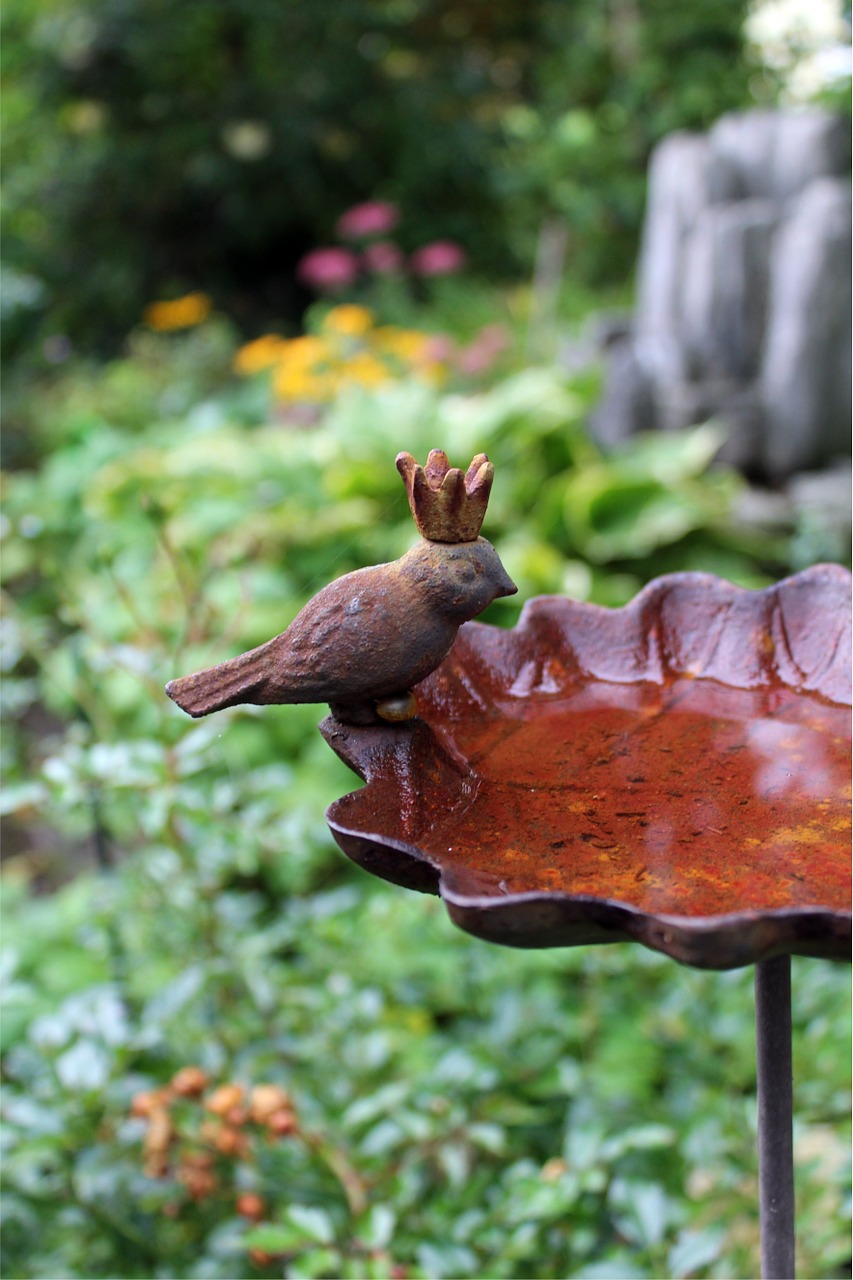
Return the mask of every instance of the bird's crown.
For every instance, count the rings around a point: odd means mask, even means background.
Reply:
[[[494,476],[494,467],[485,454],[475,456],[465,474],[458,468],[451,468],[446,454],[440,450],[431,450],[424,468],[409,453],[401,452],[396,459],[396,466],[405,483],[410,507],[419,532],[426,540],[443,543],[460,543],[477,541],[485,514]]]

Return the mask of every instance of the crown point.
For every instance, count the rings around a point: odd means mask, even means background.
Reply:
[[[395,460],[395,465],[402,478],[406,481],[408,476],[414,473],[418,466],[417,462],[412,455],[402,450],[397,456]]]
[[[424,470],[424,474],[431,488],[437,488],[441,486],[450,469],[449,459],[443,450],[430,450]]]
[[[495,470],[485,454],[479,454],[472,461],[465,475],[459,468],[451,468],[446,454],[440,450],[431,450],[424,468],[420,466],[410,454],[403,452],[397,455],[396,466],[405,484],[413,517],[422,536],[429,541],[448,543],[476,541],[484,518]]]
[[[494,467],[485,454],[479,454],[473,460],[465,476],[466,489],[472,494],[484,489],[487,502],[494,477]]]
[[[474,457],[466,473],[466,483],[472,481],[481,468],[485,465],[491,465],[486,454],[482,453]]]

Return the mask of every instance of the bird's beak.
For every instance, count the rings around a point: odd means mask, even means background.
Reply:
[[[503,568],[496,584],[496,598],[510,596],[518,593],[518,588],[515,583],[511,580]]]

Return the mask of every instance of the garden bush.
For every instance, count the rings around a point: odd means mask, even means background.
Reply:
[[[400,236],[405,251],[445,237],[462,244],[477,271],[505,280],[529,272],[542,219],[559,215],[570,227],[572,273],[580,282],[624,281],[633,264],[649,149],[669,129],[705,127],[723,111],[774,96],[772,76],[749,60],[742,33],[746,1],[698,0],[674,13],[672,5],[521,0],[489,6],[465,0],[358,0],[319,6],[246,0],[178,6],[154,0],[10,0],[4,5],[7,187],[4,205],[4,257],[8,264],[6,342],[21,354],[34,336],[69,335],[77,346],[113,351],[150,299],[203,288],[250,334],[273,319],[295,322],[311,296],[296,285],[294,267],[304,253],[329,240],[338,216],[359,200],[392,199],[406,212]]]
[[[177,841],[158,832],[148,848],[113,877],[79,881],[47,903],[26,906],[6,890],[8,1046],[5,1055],[4,1231],[7,1273],[15,1276],[350,1277],[731,1277],[756,1275],[757,1265],[754,1063],[750,972],[702,974],[635,947],[525,953],[490,947],[453,930],[438,902],[353,878],[312,896],[270,896],[256,877],[241,875],[242,833],[222,834],[217,812],[209,812],[191,846],[180,814]],[[847,1093],[849,1063],[848,974],[822,961],[794,961],[800,1276],[841,1277],[849,1271]],[[268,860],[285,865],[304,854],[301,830],[293,823],[272,840]],[[260,1085],[285,1090],[288,1100],[274,1125],[252,1119]],[[173,1128],[168,1149],[158,1144],[150,1121],[158,1102]],[[206,1104],[186,1094],[188,1068],[204,1072]],[[242,771],[232,781],[249,810]]]
[[[486,448],[498,472],[486,529],[526,596],[554,590],[617,605],[664,569],[703,568],[758,586],[785,571],[787,543],[737,527],[737,477],[708,467],[721,438],[712,426],[603,455],[583,430],[598,378],[527,366],[509,350],[486,383],[470,382],[448,348],[418,376],[428,329],[398,341],[382,378],[356,376],[378,328],[362,309],[312,312],[314,366],[297,402],[275,374],[294,349],[275,335],[254,364],[220,315],[184,332],[136,331],[122,357],[101,368],[73,358],[32,387],[21,422],[30,464],[4,476],[4,800],[12,851],[4,881],[4,1241],[7,1273],[22,1276],[540,1277],[754,1275],[757,1241],[753,1032],[749,972],[704,975],[632,946],[529,954],[495,949],[454,931],[438,903],[368,880],[336,851],[322,818],[325,805],[357,784],[315,732],[319,707],[241,708],[193,725],[162,694],[165,680],[269,638],[333,575],[402,553],[415,536],[393,459],[401,446],[420,456],[440,444],[459,462]],[[846,973],[824,962],[794,962],[801,1275],[849,1275],[847,1113],[849,1017]],[[512,623],[518,602],[493,605],[491,621]]]

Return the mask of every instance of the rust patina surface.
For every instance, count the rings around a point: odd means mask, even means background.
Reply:
[[[422,469],[409,454],[401,453],[396,459],[422,539],[399,560],[349,573],[326,586],[310,601],[283,633],[257,648],[201,672],[173,680],[166,687],[167,694],[190,716],[200,717],[236,704],[260,705],[327,702],[338,721],[355,724],[406,721],[417,711],[411,690],[441,663],[451,648],[460,625],[481,613],[494,599],[517,592],[492,546],[479,535],[493,480],[493,467],[484,453],[474,458],[466,474],[450,466],[445,453],[434,449]]]
[[[786,952],[847,958],[850,944],[850,574],[836,565],[815,567],[764,591],[746,591],[704,574],[678,574],[656,580],[624,609],[610,610],[551,597],[529,602],[512,632],[473,623],[464,626],[445,662],[416,689],[420,718],[400,726],[354,728],[329,717],[320,728],[333,748],[368,784],[330,807],[327,819],[340,846],[363,867],[397,883],[442,895],[455,922],[480,937],[523,947],[636,940],[698,967],[729,968]]]

